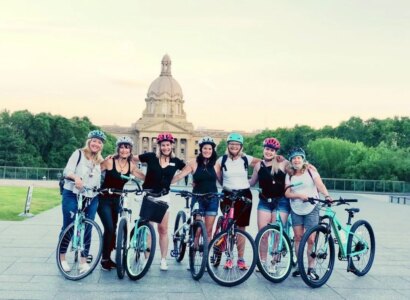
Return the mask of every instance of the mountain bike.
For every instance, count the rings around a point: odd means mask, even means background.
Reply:
[[[209,245],[209,250],[207,262],[207,266],[208,272],[212,279],[219,284],[225,286],[234,286],[243,283],[252,273],[256,265],[256,250],[254,241],[250,234],[237,228],[234,216],[234,203],[237,201],[243,201],[245,205],[240,212],[239,216],[245,211],[246,207],[252,203],[251,200],[242,195],[242,190],[229,190],[225,188],[224,196],[219,197],[233,201],[231,205],[226,207],[222,217],[218,219],[216,230],[214,236]],[[241,269],[237,264],[240,259],[244,259],[249,265]],[[243,257],[239,257],[240,250],[244,253]],[[222,261],[225,262],[224,266],[220,266]]]
[[[291,216],[289,215],[286,223],[283,225],[279,210],[276,210],[276,221],[267,225],[260,230],[257,235],[255,241],[257,256],[257,264],[258,268],[264,277],[268,280],[275,283],[281,282],[289,276],[292,266],[296,265],[294,250],[294,239],[291,221]],[[265,198],[266,201],[270,203],[276,200],[272,198]],[[290,188],[300,184],[294,184],[288,186],[285,190]]]
[[[186,250],[187,244],[189,251],[189,261],[190,271],[193,279],[198,280],[202,277],[205,271],[206,261],[208,254],[208,240],[206,228],[202,218],[202,214],[199,209],[199,201],[206,201],[218,195],[220,193],[210,193],[202,194],[192,193],[188,191],[171,189],[171,191],[184,198],[186,201],[184,209],[179,211],[176,217],[173,235],[173,243],[174,247],[170,255],[175,258],[177,262],[181,262],[183,260]],[[189,202],[193,197],[199,200],[191,207]],[[187,214],[189,217],[187,220]]]
[[[337,218],[336,213],[332,207],[334,205],[349,205],[350,202],[357,202],[357,199],[342,199],[331,201],[312,198],[308,201],[315,205],[315,201],[321,203],[321,207],[325,207],[325,214],[320,217],[320,223],[305,232],[300,243],[298,251],[298,265],[302,278],[306,284],[313,288],[319,287],[326,283],[333,271],[335,259],[335,242],[338,246],[338,259],[342,261],[347,261],[347,271],[353,273],[358,276],[362,276],[368,273],[371,268],[375,254],[375,238],[373,230],[370,224],[364,220],[359,220],[351,225],[351,219],[361,210],[358,208],[348,208],[344,210],[348,213],[348,221],[344,227]]]
[[[96,222],[86,217],[85,212],[86,209],[95,198],[89,198],[84,196],[87,191],[97,191],[96,187],[92,188],[84,187],[77,195],[77,212],[75,213],[74,220],[63,232],[59,238],[56,251],[56,259],[58,268],[65,278],[72,280],[79,280],[89,275],[96,267],[101,257],[103,241],[102,238],[102,231]],[[62,263],[63,259],[69,264],[69,270],[64,270]],[[85,262],[89,265],[87,268],[81,267]]]

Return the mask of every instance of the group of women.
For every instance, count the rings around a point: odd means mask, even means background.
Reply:
[[[162,201],[170,202],[170,185],[191,174],[193,179],[193,193],[208,193],[217,192],[217,181],[228,190],[241,190],[242,194],[252,200],[250,187],[258,183],[260,190],[257,212],[257,221],[259,229],[276,220],[276,210],[279,210],[283,223],[291,213],[295,234],[296,250],[304,231],[318,223],[320,210],[306,201],[311,197],[318,198],[320,193],[331,200],[327,190],[315,168],[307,163],[305,152],[300,148],[294,148],[289,155],[289,162],[277,153],[281,146],[277,138],[266,138],[263,143],[263,158],[261,159],[246,155],[243,151],[244,140],[242,134],[230,133],[227,138],[227,149],[225,155],[217,158],[215,141],[210,137],[204,137],[199,142],[199,153],[195,160],[186,164],[175,156],[173,149],[174,138],[171,133],[160,133],[157,138],[158,146],[155,153],[151,152],[132,156],[133,140],[127,137],[122,137],[117,140],[117,154],[104,159],[100,156],[106,138],[104,133],[98,130],[89,132],[85,146],[79,151],[75,151],[71,156],[64,171],[64,176],[71,180],[66,180],[62,197],[63,223],[62,232],[71,223],[77,204],[76,196],[84,186],[100,186],[101,172],[106,171],[102,187],[122,189],[126,181],[121,178],[120,174],[131,174],[144,181],[143,188],[150,189],[159,194]],[[109,270],[116,267],[109,257],[113,249],[119,205],[117,196],[106,194],[97,196],[96,192],[88,191],[87,197],[94,198],[93,204],[88,207],[86,213],[87,217],[94,219],[97,210],[104,227],[104,240],[101,264],[102,269]],[[219,205],[219,199],[217,197],[206,201],[198,201],[203,214],[209,240],[212,236],[212,231],[219,206],[222,210],[232,202],[227,198],[223,199]],[[160,270],[168,270],[166,259],[168,249],[168,227],[169,211],[158,226],[159,241],[161,256]],[[239,201],[235,204],[235,217],[239,228],[243,230],[249,225],[252,207]],[[249,268],[243,258],[244,249],[238,246],[238,255],[237,266],[241,269]],[[146,163],[147,169],[145,176],[136,166],[136,162]],[[225,262],[224,268],[233,268],[233,262],[229,260]],[[87,269],[86,258],[82,258],[81,268]],[[248,179],[248,166],[253,167],[252,177]],[[62,260],[62,266],[68,272],[69,265]],[[293,187],[294,182],[303,182]],[[192,204],[199,200],[194,198]],[[299,275],[296,269],[294,276]],[[273,203],[266,199],[274,199]]]

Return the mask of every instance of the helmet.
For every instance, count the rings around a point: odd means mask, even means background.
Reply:
[[[168,141],[172,143],[174,143],[174,138],[171,133],[167,132],[162,132],[164,133],[160,133],[157,137],[157,142],[158,144],[164,141]]]
[[[130,145],[132,147],[134,146],[134,142],[133,141],[130,137],[126,136],[121,136],[123,137],[119,137],[116,142],[116,146],[118,147],[122,144]]]
[[[302,148],[296,147],[297,148],[292,148],[289,153],[289,161],[296,156],[301,156],[304,160],[306,157],[305,151]]]
[[[95,138],[99,139],[103,142],[107,141],[106,140],[106,136],[105,133],[100,130],[93,130],[89,132],[87,138],[90,139]]]
[[[272,138],[266,138],[263,143],[263,147],[267,147],[272,149],[279,150],[280,148],[280,143],[276,138],[270,137]]]
[[[212,137],[207,136],[202,138],[199,141],[199,146],[201,147],[206,144],[208,144],[212,146],[213,147],[217,146],[216,145],[216,144],[213,139]]]
[[[244,141],[243,136],[237,133],[232,133],[228,135],[227,140],[228,143],[232,141],[235,142],[239,142],[237,143],[243,144]]]

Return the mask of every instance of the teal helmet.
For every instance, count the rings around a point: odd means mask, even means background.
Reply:
[[[105,133],[100,130],[93,130],[89,132],[87,138],[90,139],[95,138],[99,139],[103,142],[107,141],[106,140],[106,136]]]
[[[232,142],[237,142],[241,144],[243,144],[244,140],[243,136],[237,133],[232,133],[228,135],[227,139],[227,143]]]
[[[297,156],[301,156],[305,161],[306,156],[305,152],[302,148],[298,147],[294,147],[296,148],[292,148],[289,153],[289,161],[293,160],[291,159]]]

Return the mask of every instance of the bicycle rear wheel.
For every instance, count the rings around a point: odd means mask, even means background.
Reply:
[[[221,232],[214,237],[210,243],[207,264],[208,273],[214,281],[223,286],[235,286],[244,282],[252,273],[256,264],[256,251],[254,242],[251,236],[246,232],[235,228],[232,233],[231,231],[227,232]],[[221,261],[224,261],[224,266],[215,265],[213,261],[214,257],[220,257]],[[241,248],[244,252],[243,257],[239,257],[238,250],[238,240]],[[244,263],[239,264],[239,258],[245,260],[248,265],[243,267]],[[226,244],[223,251],[221,247],[221,244]]]
[[[117,267],[116,267],[118,278],[123,279],[125,272],[125,252],[127,248],[127,219],[125,218],[121,218],[117,231],[116,252],[116,263]]]
[[[131,239],[129,247],[126,251],[126,255],[125,259],[126,263],[126,271],[129,278],[133,280],[137,280],[141,278],[146,274],[150,267],[152,263],[155,254],[156,242],[156,237],[154,229],[152,225],[148,222],[139,222],[137,232],[134,234],[135,227],[131,234]]]
[[[272,225],[267,225],[259,231],[255,240],[257,257],[257,264],[260,271],[265,278],[270,281],[276,283],[282,282],[284,280],[289,276],[292,266],[293,256],[291,245],[288,237],[284,231],[282,237],[281,235],[279,226]],[[281,239],[282,243],[278,243]]]
[[[348,269],[356,275],[359,276],[363,276],[368,273],[372,266],[375,254],[375,238],[373,230],[371,226],[367,221],[363,220],[358,220],[352,225],[351,232],[349,236],[347,244],[348,260]],[[353,254],[356,252],[363,252],[359,254]]]
[[[185,238],[188,233],[186,229],[184,228],[177,232],[177,231],[186,221],[186,215],[184,211],[179,211],[176,218],[175,223],[174,230],[173,243],[174,247],[172,251],[171,252],[171,256],[175,258],[177,262],[181,262],[183,259],[185,254],[186,248]]]
[[[313,288],[317,288],[325,284],[332,274],[335,260],[335,252],[334,241],[330,233],[326,227],[319,225],[317,225],[306,231],[302,238],[298,251],[298,266],[301,276],[301,277],[306,284]],[[312,244],[308,243],[309,240],[313,242]]]
[[[205,225],[203,221],[197,220],[191,228],[190,240],[189,255],[189,262],[191,274],[195,280],[199,280],[203,275],[205,271],[206,266],[206,262],[208,255],[208,246],[207,233]]]
[[[100,260],[102,249],[102,243],[103,243],[101,230],[97,223],[92,220],[84,218],[82,223],[80,223],[76,232],[74,232],[74,223],[70,224],[61,235],[57,244],[56,255],[57,266],[64,277],[70,280],[79,280],[89,275],[95,268]],[[94,258],[88,264],[88,266],[84,265],[88,256]],[[69,269],[64,269],[62,265],[63,259],[67,262]],[[73,244],[75,234],[77,237],[77,242]],[[84,242],[80,243],[82,239]]]

